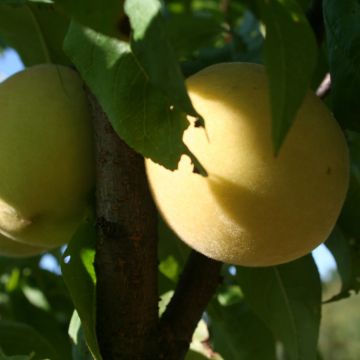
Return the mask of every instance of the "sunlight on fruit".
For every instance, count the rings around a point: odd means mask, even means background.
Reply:
[[[82,81],[74,71],[64,66],[48,65],[38,65],[17,73],[0,84],[0,232],[4,237],[0,245],[0,253],[4,255],[23,255],[42,251],[68,242],[84,216],[86,210],[90,205],[90,197],[94,184],[93,135],[90,115]]]
[[[271,131],[271,118],[266,74],[263,66],[244,63],[229,63],[210,66],[189,78],[187,84],[191,99],[197,111],[204,117],[206,130],[195,126],[193,118],[191,124],[184,134],[184,142],[200,161],[210,175],[206,178],[194,173],[192,165],[186,155],[182,157],[177,171],[172,172],[147,159],[146,167],[154,198],[163,217],[182,240],[198,251],[212,258],[228,263],[250,266],[267,266],[287,262],[307,254],[328,237],[339,215],[348,187],[349,166],[348,151],[343,133],[330,112],[313,93],[308,93],[293,125],[278,156],[274,158]]]

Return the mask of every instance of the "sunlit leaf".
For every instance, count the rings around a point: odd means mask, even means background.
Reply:
[[[95,291],[96,280],[94,276],[93,264],[95,255],[95,249],[96,233],[95,228],[90,222],[86,222],[81,225],[66,249],[61,266],[64,280],[68,288],[79,316],[81,320],[87,343],[92,354],[96,360],[100,360],[101,358],[96,335],[96,295]]]
[[[128,44],[100,34],[73,23],[66,38],[65,45],[66,51],[78,69],[87,84],[95,95],[109,117],[114,128],[121,138],[130,146],[138,152],[171,169],[175,169],[182,154],[188,154],[201,170],[201,166],[182,141],[183,132],[188,125],[185,114],[175,107],[171,107],[167,99],[161,91],[152,86],[143,70],[131,52]],[[81,43],[81,48],[77,45]]]

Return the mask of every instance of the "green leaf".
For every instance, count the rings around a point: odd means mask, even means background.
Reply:
[[[6,356],[0,348],[0,360],[29,360],[33,359],[33,355],[28,355],[30,356],[24,355]]]
[[[309,255],[300,259],[287,264],[266,268],[251,268],[237,267],[237,280],[244,294],[245,300],[258,316],[272,331],[275,337],[282,342],[290,360],[315,360],[319,330],[321,307],[321,286],[319,274],[311,255]]]
[[[182,241],[176,235],[164,221],[160,217],[158,225],[158,236],[159,238],[158,255],[160,261],[166,260],[169,256],[175,259],[178,265],[177,269],[180,271],[176,275],[178,278],[181,270],[184,266],[190,253],[190,248]]]
[[[45,310],[34,305],[24,296],[23,287],[27,285],[24,278],[22,281],[22,288],[18,289],[8,294],[9,296],[9,306],[11,311],[7,314],[2,312],[2,316],[4,320],[12,320],[21,323],[25,323],[37,332],[49,343],[56,352],[58,356],[62,360],[66,360],[70,358],[71,350],[70,342],[66,333],[63,328],[64,323],[57,318],[57,316],[64,316],[64,312],[57,312],[56,315],[54,309]],[[44,289],[37,289],[38,294],[45,291],[45,284],[42,284]],[[63,307],[66,307],[66,302]],[[33,278],[28,280],[33,280]],[[61,281],[60,276],[59,279]]]
[[[338,225],[334,230],[325,244],[332,254],[336,262],[338,272],[342,283],[340,292],[329,299],[325,302],[330,302],[337,301],[341,299],[347,298],[351,295],[351,291],[360,292],[360,284],[359,280],[360,276],[360,256],[359,251],[360,245],[359,240],[349,239]]]
[[[224,30],[224,29],[220,21],[213,17],[202,14],[188,14],[182,13],[180,14],[173,14],[166,19],[166,27],[169,38],[176,53],[180,56],[190,55],[191,54],[202,47],[212,45],[214,39],[220,35]]]
[[[124,0],[107,0],[105,5],[104,0],[55,0],[56,3],[72,18],[85,26],[96,30],[99,32],[112,36],[121,36],[121,31],[126,21],[123,8]]]
[[[137,62],[148,81],[156,88],[161,90],[168,100],[171,105],[193,116],[199,116],[196,112],[192,105],[186,90],[183,77],[173,49],[167,35],[167,30],[162,13],[162,9],[160,0],[127,0],[125,6],[125,10],[130,19],[133,32],[131,47]]]
[[[359,0],[345,0],[341,1],[333,0],[326,0],[324,3],[324,15],[329,53],[329,61],[332,85],[331,94],[333,109],[336,118],[347,127],[360,130],[360,123],[358,114],[360,113],[360,103],[358,97],[360,90],[360,5]]]
[[[22,5],[28,2],[28,0],[0,0],[0,4],[3,5],[14,5],[19,6],[17,5]]]
[[[68,34],[65,40],[65,49],[85,81],[97,98],[102,107],[107,114],[114,128],[121,138],[132,148],[145,156],[171,169],[176,169],[181,154],[188,154],[201,170],[200,165],[182,141],[183,130],[189,125],[184,112],[179,111],[176,107],[172,108],[162,93],[151,85],[127,44],[72,23]]]
[[[356,238],[360,238],[360,222],[358,221],[360,210],[360,133],[347,131],[347,136],[350,153],[350,181],[347,195],[340,217],[340,223],[342,228],[351,236]]]
[[[309,8],[313,1],[311,0],[297,0],[297,1],[304,11],[305,11]]]
[[[96,234],[95,228],[90,222],[86,222],[81,225],[69,244],[64,254],[61,266],[63,277],[73,300],[77,312],[81,320],[87,344],[92,354],[96,360],[100,360],[101,358],[96,336],[96,296],[95,289],[96,283],[94,265]]]
[[[62,50],[62,43],[68,27],[68,21],[60,14],[56,10],[53,4],[35,3],[28,2],[20,6],[13,6],[0,4],[0,37],[10,46],[16,49],[25,65],[29,66],[41,63],[47,63],[68,64],[69,62]]]
[[[312,31],[301,8],[295,0],[256,0],[260,9],[261,17],[266,27],[265,52],[265,60],[269,81],[270,98],[272,111],[272,134],[275,153],[278,153],[287,133],[291,127],[297,112],[309,88],[313,72],[316,64],[317,50],[316,40]]]
[[[29,355],[34,353],[33,360],[42,360],[46,359],[57,360],[62,360],[48,342],[38,333],[32,328],[27,325],[21,323],[9,321],[0,320],[0,348],[8,355]]]
[[[252,360],[256,359],[267,360],[275,360],[275,342],[272,333],[265,325],[253,312],[247,305],[242,302],[227,306],[221,306],[218,301],[213,300],[207,309],[210,317],[210,325],[211,341],[214,346],[214,350],[220,353],[226,359],[231,359]]]
[[[178,279],[190,253],[190,248],[176,236],[176,234],[168,227],[164,221],[160,218],[158,228],[158,234],[159,242],[158,247],[159,269],[159,289],[161,294],[174,289]]]
[[[93,358],[86,343],[84,334],[83,329],[81,325],[81,321],[76,311],[74,311],[73,315],[70,322],[69,329],[69,335],[73,342],[73,360],[93,360]]]

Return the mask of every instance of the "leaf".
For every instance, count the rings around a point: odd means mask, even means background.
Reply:
[[[341,226],[347,234],[353,237],[360,238],[360,222],[358,222],[360,210],[360,134],[353,131],[347,131],[347,137],[350,153],[350,181],[347,196],[339,220]]]
[[[348,131],[347,136],[350,152],[350,183],[346,199],[339,219],[338,226],[325,244],[329,249],[333,255],[337,264],[337,268],[342,282],[342,287],[340,293],[328,300],[328,302],[335,301],[349,297],[352,291],[360,292],[360,224],[358,220],[360,211],[360,134],[353,131]]]
[[[16,322],[0,320],[0,348],[8,355],[27,355],[34,354],[33,360],[41,360],[45,359],[58,360],[62,360],[48,342],[38,333],[30,327],[24,324]]]
[[[190,253],[190,248],[176,236],[176,234],[166,225],[162,219],[159,219],[158,232],[159,243],[158,244],[159,272],[159,287],[160,295],[168,291],[175,289],[177,280],[178,280],[182,270]]]
[[[86,343],[84,334],[83,329],[81,325],[81,321],[76,311],[74,311],[73,315],[70,322],[69,329],[69,335],[73,341],[73,360],[92,360],[93,358]]]
[[[192,53],[202,47],[212,45],[214,39],[220,35],[224,30],[224,29],[220,21],[213,17],[202,14],[194,14],[182,13],[180,14],[173,14],[166,19],[166,29],[170,40],[175,52],[180,56],[190,55]]]
[[[210,326],[211,340],[214,346],[215,351],[219,352],[225,359],[231,359],[252,360],[256,359],[267,360],[275,360],[275,344],[273,336],[271,332],[259,318],[243,302],[227,306],[221,306],[218,301],[213,300],[209,306],[208,311],[210,318]]]
[[[303,10],[305,11],[309,8],[312,3],[312,0],[297,0],[297,1]]]
[[[345,0],[341,1],[333,0],[325,0],[323,6],[328,49],[329,49],[329,63],[332,83],[331,94],[333,109],[335,116],[344,126],[358,130],[360,130],[360,123],[358,115],[360,112],[360,103],[358,99],[358,95],[360,90],[360,3],[356,0]]]
[[[290,360],[315,360],[319,330],[321,306],[321,286],[319,274],[311,255],[309,255],[300,259],[287,264],[266,268],[251,268],[237,267],[237,280],[242,290],[247,303],[257,315],[272,331],[275,337],[282,342]]]
[[[62,360],[66,360],[70,358],[71,350],[70,343],[67,335],[63,328],[63,321],[59,321],[58,315],[64,316],[66,320],[65,314],[54,309],[44,311],[44,310],[33,305],[24,295],[23,289],[21,288],[8,293],[9,299],[9,306],[12,311],[7,314],[2,312],[2,316],[4,320],[12,320],[21,323],[25,323],[41,335],[52,347],[56,352],[58,356]],[[44,289],[37,289],[39,293],[45,290],[45,285],[43,283]],[[26,284],[25,279],[22,278],[23,288]],[[35,279],[28,279],[30,283]]]
[[[68,27],[68,21],[56,11],[53,4],[35,3],[26,2],[21,6],[13,6],[0,4],[0,37],[10,46],[17,50],[23,62],[28,66],[44,63],[70,64],[62,50],[62,43]]]
[[[360,292],[360,243],[356,240],[347,238],[345,234],[342,232],[340,227],[336,227],[325,244],[332,254],[336,262],[338,272],[340,276],[342,284],[340,293],[327,300],[326,303],[340,300],[348,297],[351,295],[351,291]]]
[[[96,283],[94,266],[95,248],[96,234],[95,227],[89,222],[85,222],[80,226],[75,235],[70,242],[64,254],[61,266],[63,277],[73,300],[77,312],[81,320],[87,344],[92,354],[96,360],[100,360],[101,358],[96,336],[96,298],[95,289]]]
[[[266,27],[265,50],[265,60],[269,81],[270,98],[272,111],[272,134],[275,153],[277,154],[295,118],[297,112],[310,86],[311,78],[316,65],[317,49],[316,41],[312,31],[301,8],[295,0],[256,0],[260,10],[261,17]]]
[[[193,116],[199,116],[193,107],[185,87],[184,80],[173,49],[168,38],[164,19],[162,15],[161,1],[157,0],[127,0],[125,4],[125,11],[129,17],[133,32],[131,44],[131,48],[138,63],[141,69],[148,80],[154,87],[161,90],[168,100],[171,105]]]
[[[92,91],[107,114],[114,128],[120,137],[133,149],[147,157],[171,169],[176,169],[181,154],[188,154],[200,169],[201,167],[182,141],[183,130],[189,125],[185,115],[175,107],[171,108],[163,94],[152,86],[130,50],[129,45],[82,27],[73,22],[65,41],[65,50],[80,72],[82,77]]]
[[[7,356],[2,352],[1,347],[0,349],[0,360],[30,360],[34,357],[33,356],[32,354],[28,356],[27,355],[23,355]]]
[[[124,0],[107,0],[105,5],[103,0],[79,0],[75,1],[71,0],[55,0],[56,3],[73,19],[87,27],[91,28],[108,35],[118,37],[120,34],[126,20],[125,19],[123,7]]]

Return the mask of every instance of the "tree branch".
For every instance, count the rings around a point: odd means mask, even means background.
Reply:
[[[193,333],[208,303],[211,299],[221,281],[220,274],[222,263],[208,258],[196,251],[192,251],[177,286],[175,293],[170,302],[160,321],[160,344],[159,348],[160,354],[159,359],[174,360],[180,360],[184,358],[189,347]]]
[[[157,350],[158,303],[157,280],[157,214],[147,184],[143,157],[133,151],[117,135],[94,97],[90,95],[93,110],[96,150],[96,172],[97,187],[96,191],[97,213],[97,238],[95,265],[97,277],[97,333],[103,360],[143,360],[156,358]]]

